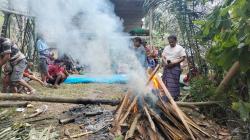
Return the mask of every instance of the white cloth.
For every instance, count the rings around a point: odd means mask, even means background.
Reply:
[[[163,51],[162,56],[165,57],[166,60],[171,60],[169,61],[173,62],[179,59],[184,56],[186,56],[185,50],[182,46],[178,45],[174,46],[176,47],[172,47],[169,45],[165,47]]]

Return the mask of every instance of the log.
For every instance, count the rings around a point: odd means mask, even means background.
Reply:
[[[168,133],[172,139],[187,139],[184,133],[179,130],[166,122],[162,120],[160,116],[155,112],[152,109],[148,108],[148,110],[153,119],[155,119],[156,123],[154,124],[162,125],[163,127],[162,126],[162,130],[164,133]]]
[[[133,137],[134,136],[134,132],[135,132],[138,121],[141,115],[139,112],[135,117],[130,127],[129,131],[127,131],[127,133],[125,137],[125,140],[126,140]]]
[[[143,107],[149,122],[152,129],[156,134],[156,128],[154,123],[151,117],[150,116],[150,115],[146,106]]]
[[[0,94],[0,100],[4,100],[19,101],[30,101],[45,102],[60,103],[64,103],[81,104],[85,104],[83,105],[92,104],[104,104],[113,106],[118,105],[120,101],[118,100],[100,99],[96,99],[78,98],[74,98],[58,97],[54,97],[38,96],[26,95],[8,94]]]
[[[182,106],[204,106],[217,105],[223,103],[223,101],[208,101],[206,102],[177,102],[176,101],[177,105]]]
[[[8,107],[28,107],[26,106],[30,103],[25,101],[26,102],[17,102],[5,101],[1,101],[0,103],[0,107],[5,107],[3,108]]]
[[[71,123],[75,121],[76,117],[69,117],[71,118],[67,118],[59,119],[59,124],[66,124]]]
[[[128,98],[128,96],[130,95],[126,94],[123,99],[122,103],[119,108],[117,112],[116,111],[115,120],[118,121],[119,119],[125,104],[127,102]]]
[[[159,63],[154,70],[150,75],[146,84],[146,85],[150,85],[149,84],[157,72],[160,68],[160,67]]]
[[[222,81],[221,82],[219,86],[217,87],[216,92],[217,93],[222,93],[226,88],[231,80],[237,73],[240,69],[240,62],[238,61],[236,61],[229,70]]]
[[[159,83],[163,89],[165,94],[168,98],[170,102],[173,106],[173,108],[176,112],[178,116],[184,125],[190,135],[192,139],[193,140],[195,140],[195,138],[185,119],[184,118],[183,114],[179,107],[177,105],[173,98],[167,89],[161,78],[160,79],[158,75],[157,78],[157,79]]]
[[[144,127],[142,125],[138,124],[137,127],[137,129],[142,138],[142,139],[146,139],[147,135],[146,136],[146,131]]]
[[[35,101],[42,102],[59,103],[63,103],[82,104],[105,104],[109,105],[114,106],[118,105],[120,102],[120,100],[116,100],[100,99],[96,99],[78,98],[74,98],[56,97],[36,96],[26,95],[18,95],[12,94],[8,95],[4,94],[0,94],[0,100],[20,101]],[[175,102],[180,106],[206,106],[219,104],[224,102],[222,101],[210,101],[206,102]],[[4,103],[0,103],[0,107],[22,107],[22,105],[27,106],[26,103],[28,104],[28,102],[11,102],[11,104],[10,104],[6,102],[6,104]]]
[[[124,120],[125,121],[131,110],[136,104],[138,99],[138,96],[136,96],[133,100],[133,102],[132,102],[124,116],[123,116],[119,122],[119,125],[123,124]]]

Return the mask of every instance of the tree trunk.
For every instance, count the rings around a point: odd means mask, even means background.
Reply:
[[[216,92],[216,93],[220,93],[224,91],[233,77],[235,76],[240,69],[240,65],[239,61],[236,61],[229,70],[222,81],[221,82],[219,86],[217,87]]]

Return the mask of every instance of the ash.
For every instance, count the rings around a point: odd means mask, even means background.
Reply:
[[[90,136],[87,138],[91,140],[94,139],[105,139],[105,140],[109,139],[113,139],[113,137],[109,132],[109,130],[111,127],[114,115],[113,116],[114,111],[109,109],[105,109],[105,107],[98,105],[80,105],[77,107],[75,107],[66,112],[65,113],[64,111],[65,115],[74,117],[75,116],[76,118],[74,123],[79,124],[80,127],[86,131],[93,131],[94,133],[95,134]]]

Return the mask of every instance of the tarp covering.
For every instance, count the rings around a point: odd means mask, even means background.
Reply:
[[[127,83],[128,79],[129,78],[125,75],[111,75],[99,76],[95,76],[79,75],[70,75],[64,82],[64,83],[69,84],[87,83],[109,83],[107,84],[118,83],[123,84]]]

